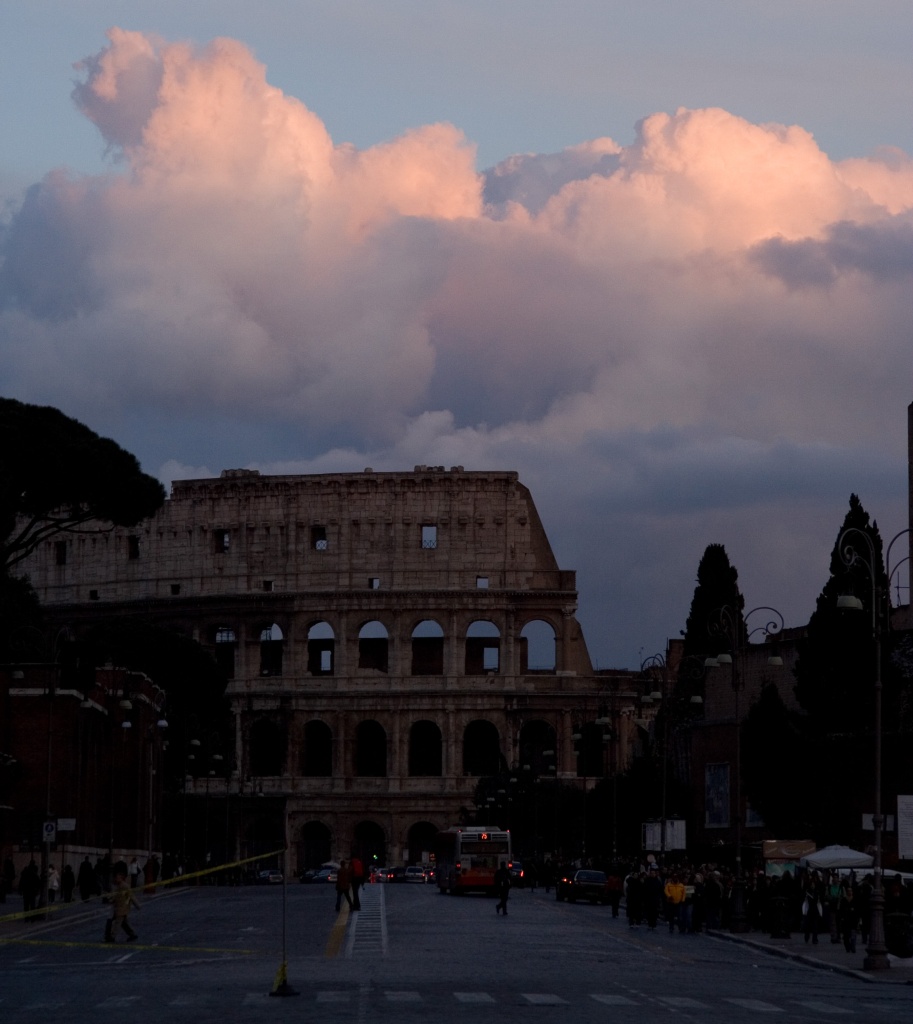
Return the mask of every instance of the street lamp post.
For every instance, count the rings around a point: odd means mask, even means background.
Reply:
[[[709,635],[725,639],[729,649],[708,660],[710,666],[726,664],[731,665],[731,684],[734,694],[735,740],[735,872],[732,896],[730,931],[736,934],[750,930],[746,912],[745,886],[742,864],[742,837],[743,817],[741,771],[741,736],[740,693],[744,682],[742,659],[753,635],[760,634],[767,638],[778,634],[784,626],[784,619],[780,612],[769,606],[758,606],[743,614],[729,606],[724,606],[715,612],[708,624]],[[767,614],[768,618],[765,623],[752,629],[748,628],[749,619],[757,613]],[[782,667],[782,658],[775,654],[768,657],[768,665]]]
[[[882,802],[882,689],[881,640],[883,631],[890,630],[888,602],[890,581],[897,569],[907,558],[901,559],[891,568],[890,562],[893,545],[900,537],[910,533],[909,528],[901,531],[893,537],[888,546],[886,557],[887,570],[885,574],[886,586],[881,585],[883,569],[870,534],[856,527],[849,527],[841,533],[836,546],[842,560],[848,569],[859,562],[867,568],[871,585],[872,629],[875,652],[874,707],[875,786],[873,823],[874,835],[874,882],[870,905],[869,942],[863,964],[865,970],[884,970],[890,968],[884,928],[884,896],[882,863],[883,827]],[[842,595],[837,602],[837,608],[863,610],[862,601],[851,595]],[[865,551],[861,555],[853,545],[861,539],[865,545]]]

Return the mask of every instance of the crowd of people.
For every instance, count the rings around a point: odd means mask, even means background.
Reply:
[[[559,879],[584,866],[605,870],[614,917],[620,914],[620,896],[624,896],[624,909],[629,927],[655,930],[661,925],[678,934],[693,934],[708,930],[732,928],[734,872],[719,864],[674,864],[663,868],[654,860],[633,864],[621,862],[597,863],[578,861],[564,864],[547,861],[524,863],[524,885],[534,890],[541,883],[549,892]],[[873,876],[800,868],[795,873],[788,870],[777,876],[761,871],[744,875],[743,904],[746,929],[776,935],[803,934],[807,944],[817,944],[821,935],[833,943],[842,943],[847,952],[856,953],[857,941],[864,945],[868,943]],[[884,877],[885,917],[913,918],[913,885],[898,874]]]

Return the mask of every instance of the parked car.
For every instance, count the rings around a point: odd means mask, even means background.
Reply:
[[[418,883],[425,883],[426,878],[424,869],[421,866],[415,865],[406,867],[403,879],[405,882]]]
[[[609,896],[608,881],[605,872],[591,869],[581,869],[560,878],[556,885],[556,897],[558,901],[566,900],[573,902],[580,900],[586,900],[592,903],[599,902],[605,904],[609,902]]]
[[[393,876],[393,869],[385,867],[377,867],[372,870],[372,876],[375,882],[384,882],[391,881]]]
[[[281,884],[283,880],[282,872],[277,869],[267,869],[259,871],[257,878],[257,884]]]
[[[401,882],[405,881],[405,877],[406,867],[395,867],[389,870],[388,881],[391,882]]]
[[[330,882],[335,883],[337,879],[337,869],[329,866],[325,866],[313,871],[308,871],[303,874],[300,881],[305,884]]]
[[[511,884],[514,887],[521,888],[525,885],[523,863],[519,858],[515,858],[509,863],[508,868]]]

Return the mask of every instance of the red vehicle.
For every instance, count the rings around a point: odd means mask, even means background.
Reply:
[[[511,866],[511,837],[509,831],[477,826],[453,827],[438,833],[434,842],[435,862],[435,876],[440,892],[454,894],[470,891],[494,891],[494,874],[502,862]]]

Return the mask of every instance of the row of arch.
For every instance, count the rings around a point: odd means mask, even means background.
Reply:
[[[299,871],[317,867],[328,861],[357,854],[367,867],[372,864],[383,866],[388,865],[389,849],[388,838],[383,828],[373,820],[364,820],[355,824],[352,834],[347,841],[335,836],[330,827],[320,820],[312,820],[303,824],[297,831],[294,838],[297,846],[297,865]],[[405,837],[405,859],[408,864],[421,863],[434,847],[434,840],[439,828],[433,822],[417,821],[410,826]]]
[[[469,623],[464,638],[463,667],[466,675],[501,673],[501,630],[492,620],[478,619]],[[418,622],[410,633],[411,648],[410,675],[442,675],[445,671],[446,633],[437,620],[429,618]],[[542,618],[527,621],[519,632],[520,671],[554,671],[556,666],[556,633],[553,625]],[[357,633],[357,669],[386,673],[390,671],[391,639],[387,626],[375,618],[362,624]],[[317,676],[333,675],[336,670],[337,637],[329,621],[320,620],[311,624],[307,633],[307,674]],[[283,675],[286,636],[280,625],[274,622],[259,628],[260,658],[260,674],[264,676]],[[212,637],[217,660],[229,678],[235,676],[235,654],[239,637],[232,625],[215,626]]]
[[[506,766],[498,730],[492,722],[480,719],[469,722],[463,731],[461,773],[473,776],[495,775]],[[280,776],[285,774],[288,740],[285,729],[273,719],[263,717],[251,723],[248,746],[249,771],[252,776]],[[375,719],[365,719],[355,726],[351,754],[351,773],[357,777],[388,777],[389,744],[386,729]],[[432,720],[418,720],[411,724],[408,737],[407,774],[416,777],[438,777],[444,774],[444,742],[440,727]],[[334,738],[330,726],[321,719],[313,719],[305,724],[298,752],[298,774],[309,777],[331,777],[334,773]]]
[[[367,778],[383,778],[391,774],[390,747],[386,729],[376,719],[363,719],[355,725],[347,752],[351,760],[343,766],[336,765],[334,733],[327,721],[316,718],[304,723],[295,752],[297,762],[293,765],[288,757],[288,734],[283,724],[273,718],[264,716],[251,722],[248,737],[248,767],[250,775],[268,777],[290,774],[316,778],[333,776],[341,767],[343,775]],[[507,763],[498,728],[485,718],[471,721],[463,729],[460,748],[451,755],[457,764],[446,764],[444,738],[440,725],[429,719],[418,719],[409,725],[404,763],[392,766],[397,775],[402,769],[409,777],[440,777],[444,775],[493,776],[506,769]],[[557,731],[549,722],[537,719],[524,723],[519,734],[519,762],[541,775],[556,763]],[[588,723],[581,725],[576,743],[576,768],[578,776],[600,776],[605,770],[608,733],[602,725]]]

